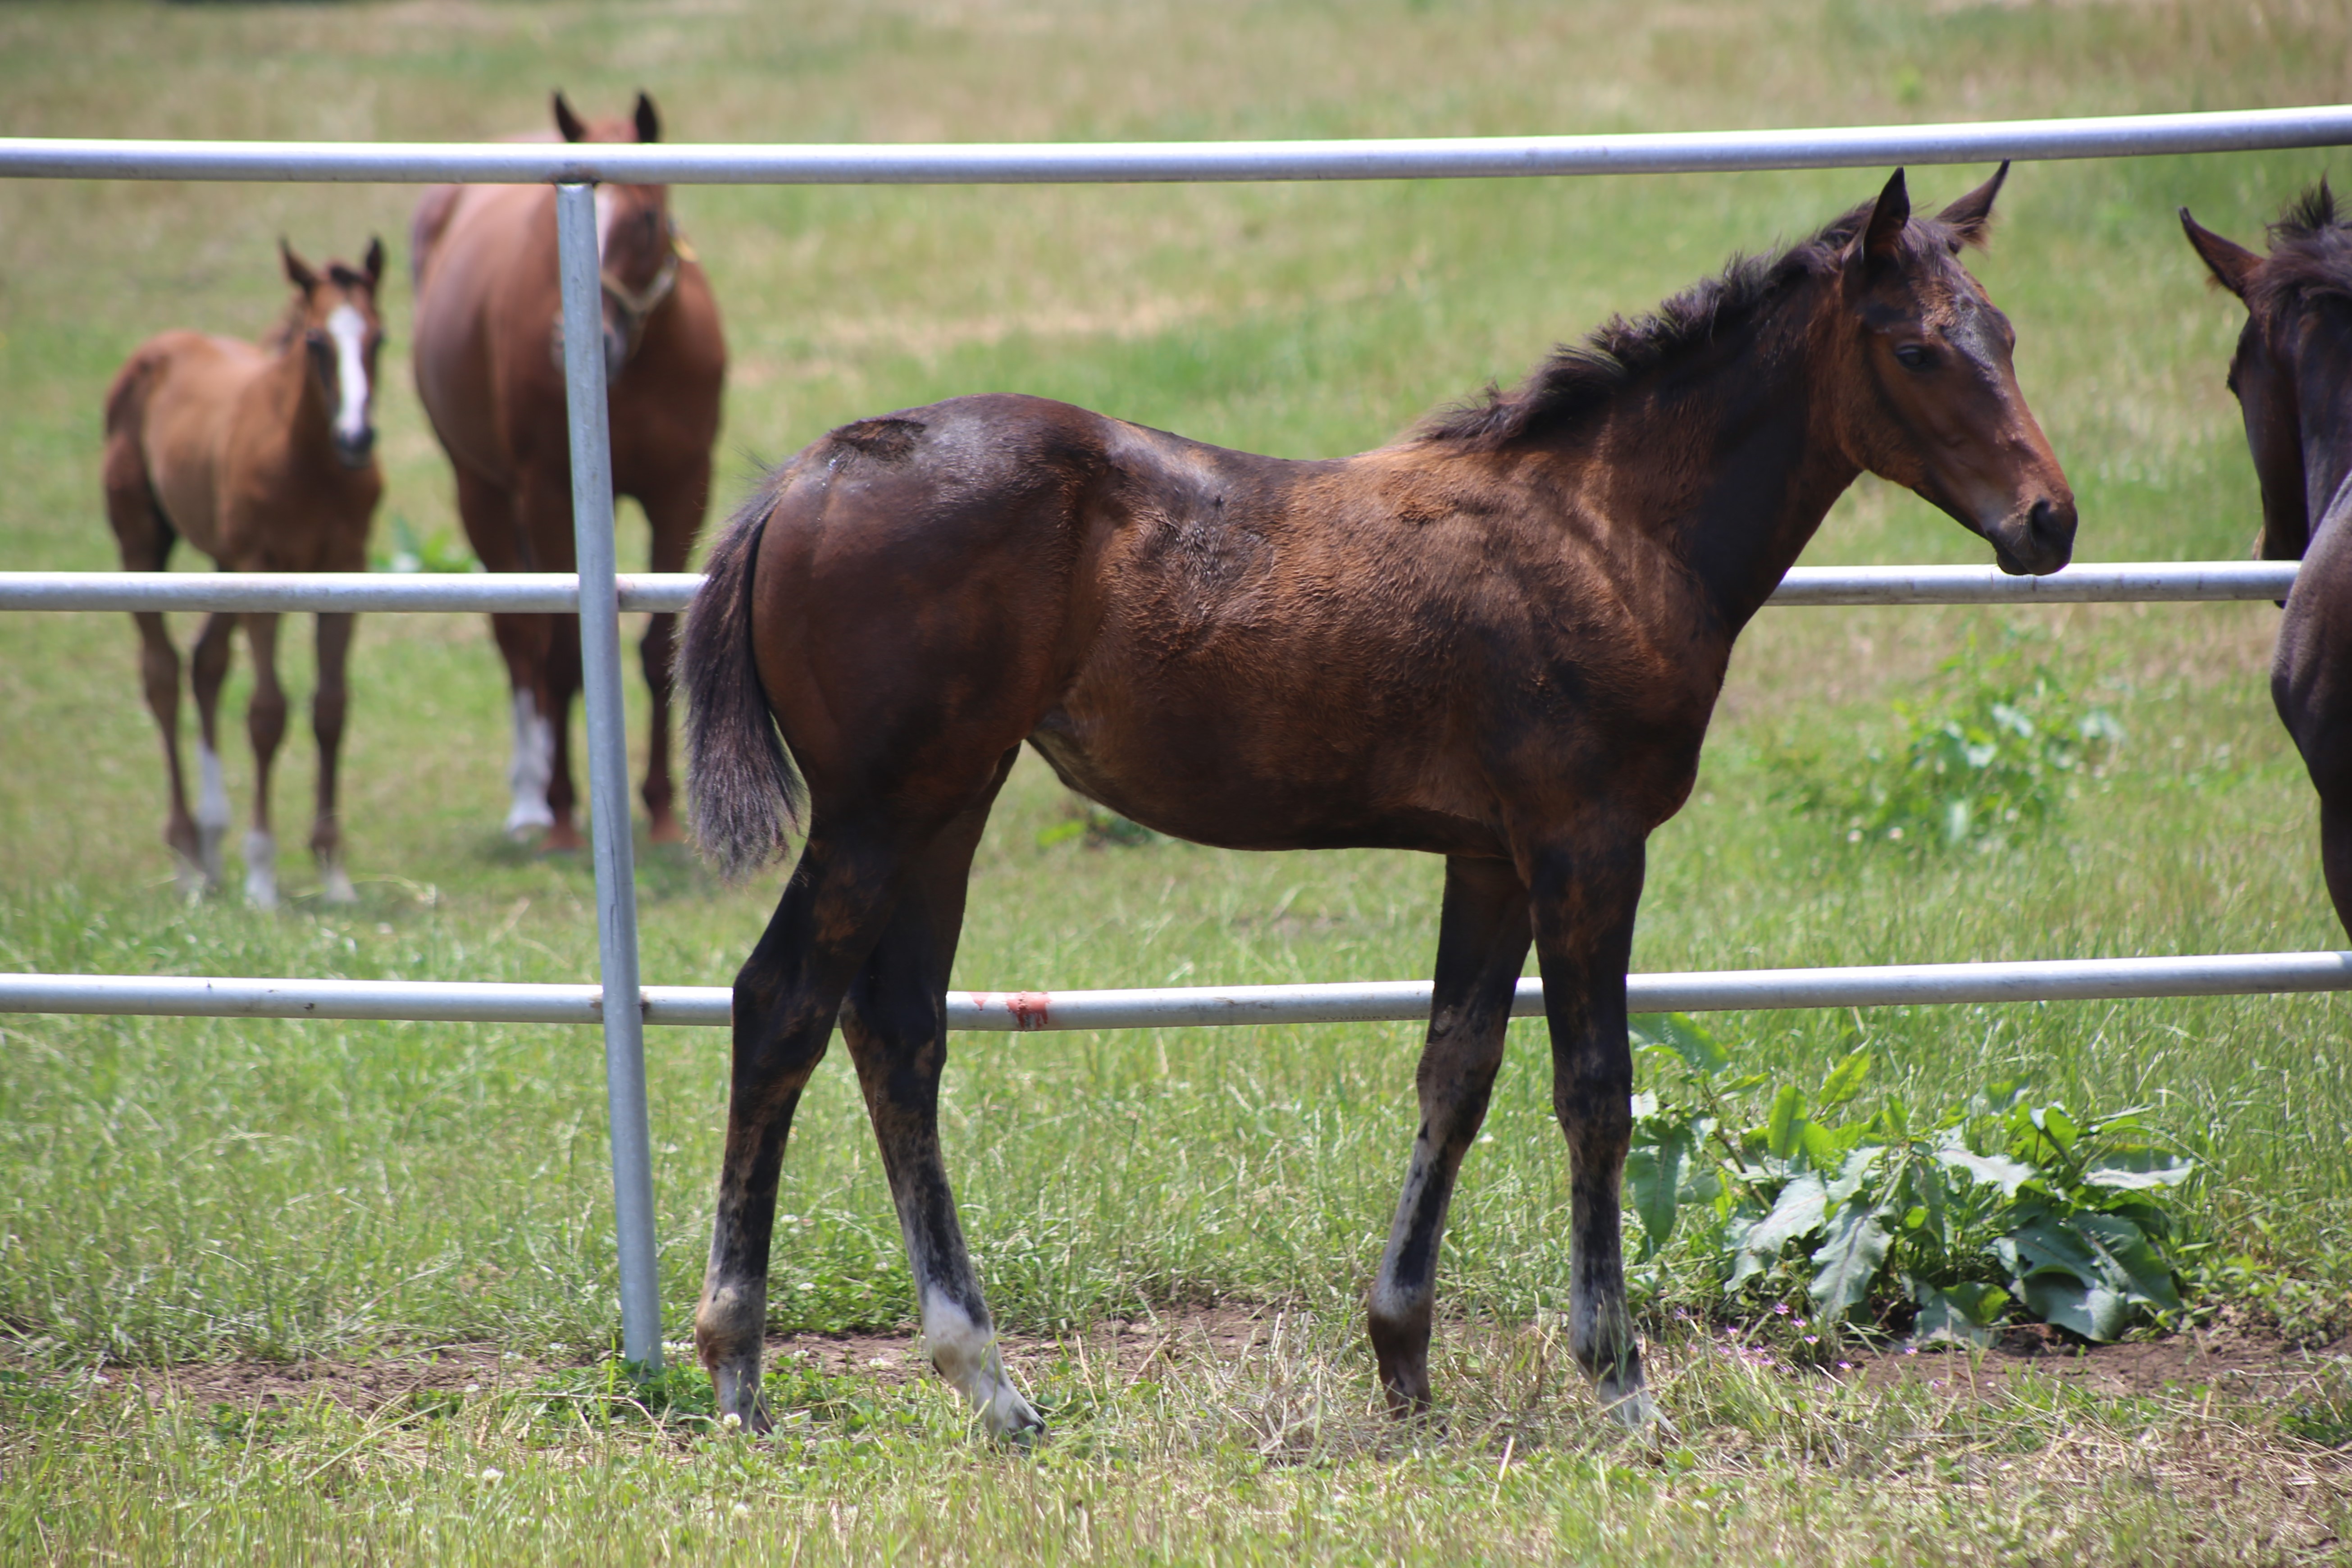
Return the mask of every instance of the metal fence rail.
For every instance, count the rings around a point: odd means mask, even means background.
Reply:
[[[2289,994],[2352,990],[2352,951],[2310,952],[1646,973],[1628,976],[1628,1005],[1635,1013],[1733,1011]],[[600,1025],[605,1021],[602,985],[571,984],[0,973],[0,1013]],[[1417,981],[1097,990],[950,993],[945,1014],[950,1030],[982,1032],[1066,1031],[1426,1020],[1432,1008],[1432,983]],[[731,1020],[731,993],[724,987],[644,986],[637,1013],[645,1026],[727,1026]],[[1530,977],[1518,983],[1512,1016],[1542,1016],[1542,983]]]
[[[570,574],[286,574],[64,572],[0,572],[0,610],[125,611],[573,612],[578,605],[578,579]],[[1928,605],[2262,601],[2284,598],[2294,585],[2297,562],[2226,562],[2077,564],[2045,577],[2010,576],[1990,566],[1909,566],[1794,567],[1769,601],[1777,605]],[[640,574],[614,577],[620,611],[683,611],[703,579],[693,574]]]
[[[0,177],[376,183],[960,184],[1294,181],[1534,176],[1751,171],[2282,150],[2352,143],[2352,107],[2335,105],[2272,110],[1896,126],[1535,137],[1125,143],[820,145],[329,143],[0,138]]]
[[[541,1005],[604,1029],[621,1272],[624,1355],[650,1368],[661,1361],[650,1208],[650,1139],[639,1031],[646,1021],[707,1021],[711,994],[638,987],[617,617],[622,609],[676,609],[691,595],[691,577],[619,579],[614,572],[592,185],[599,181],[685,184],[982,184],[1485,177],[1814,168],[2273,150],[2352,143],[2352,106],[1939,125],[1606,136],[1262,142],[756,147],[273,143],[0,138],[0,178],[554,184],[557,190],[578,576],[320,578],[27,574],[0,581],[0,609],[407,610],[581,609],[602,975],[647,1006],[603,1010],[600,988],[323,982],[0,976],[0,995],[39,998],[75,1011],[172,1011],[321,1016],[362,1005],[354,985],[413,1017],[510,1017]],[[1636,1005],[1647,1008],[1857,1005],[1886,1000],[2018,1000],[2030,994],[2123,996],[2338,987],[2346,954],[2297,955],[1639,977]],[[1811,569],[1791,574],[1774,603],[1826,605],[2276,598],[2292,584],[2291,564],[2084,567],[2051,579],[2005,579],[1987,568]],[[980,1026],[1112,1027],[1121,1016],[1160,1024],[1247,1022],[1270,1006],[1290,1017],[1416,1016],[1427,1010],[1427,986],[1373,984],[1344,1005],[1318,987],[1243,988],[1135,1001],[1136,993],[990,994],[960,1001]],[[2253,965],[2210,986],[2180,977]],[[118,1005],[148,994],[154,1006],[96,1006],[105,988]],[[1706,1002],[1727,987],[1764,1000]],[[1640,992],[1669,981],[1698,989]],[[1920,978],[1967,970],[1972,980]]]

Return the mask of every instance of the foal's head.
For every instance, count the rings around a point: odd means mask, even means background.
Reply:
[[[361,468],[370,461],[375,433],[372,416],[376,359],[383,332],[376,301],[385,259],[381,239],[372,239],[361,269],[333,259],[321,278],[281,239],[281,257],[286,276],[299,292],[289,318],[285,341],[300,340],[309,371],[329,416],[331,443],[336,458],[347,468]]]
[[[2218,283],[2243,301],[2249,312],[2229,373],[2228,384],[2239,401],[2261,489],[2265,519],[2260,552],[2264,559],[2296,560],[2305,552],[2311,530],[2302,434],[2300,373],[2322,363],[2318,354],[2352,372],[2352,229],[2341,217],[2324,178],[2268,226],[2273,247],[2266,258],[2199,226],[2184,206],[2179,213],[2187,236]]]
[[[641,342],[646,321],[672,292],[686,251],[667,206],[666,184],[598,184],[595,196],[603,300],[605,366],[608,379],[617,376]],[[556,123],[566,142],[657,142],[661,122],[652,100],[640,91],[631,118],[583,122],[559,91],[552,99]]]
[[[1902,171],[1897,169],[1875,201],[1822,237],[1843,241],[1835,251],[1838,350],[1846,373],[1839,376],[1833,415],[1848,454],[1860,466],[1914,490],[1992,544],[2000,569],[2012,574],[2049,574],[2069,563],[2076,523],[2075,501],[2060,466],[2018,388],[2011,362],[2015,333],[1958,258],[1962,247],[1984,242],[1995,197],[2008,170],[2005,163],[1990,180],[1931,217],[1913,217]]]

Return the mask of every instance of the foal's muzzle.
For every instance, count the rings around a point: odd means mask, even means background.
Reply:
[[[1994,547],[1997,563],[2004,573],[2013,575],[2047,575],[2069,564],[2077,524],[2076,507],[2071,495],[2036,500],[2021,517],[2014,514],[1984,532]]]
[[[345,468],[355,469],[365,467],[371,461],[375,437],[375,431],[372,425],[361,429],[356,435],[347,436],[338,432],[332,436],[331,444],[337,458]]]

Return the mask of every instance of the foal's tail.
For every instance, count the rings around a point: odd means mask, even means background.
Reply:
[[[790,829],[799,826],[806,806],[806,787],[785,750],[756,668],[751,627],[753,566],[767,518],[777,499],[773,484],[764,486],[730,521],[707,563],[707,577],[688,612],[674,683],[686,706],[684,731],[693,829],[705,855],[727,878],[741,877],[782,857]]]

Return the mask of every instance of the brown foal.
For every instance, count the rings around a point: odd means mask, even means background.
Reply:
[[[2181,208],[2184,230],[2218,283],[2241,300],[2248,312],[2227,381],[2239,401],[2260,487],[2263,520],[2260,557],[2304,563],[2284,607],[2271,679],[2275,709],[2301,753],[2320,800],[2322,869],[2340,922],[2352,932],[2352,231],[2324,179],[2271,226],[2271,253],[2263,256],[2201,227]]]
[[[780,1164],[794,1108],[838,1020],[865,1092],[905,1237],[930,1355],[995,1433],[1024,1434],[1041,1420],[1006,1377],[957,1217],[937,1135],[944,1007],[972,856],[992,800],[1025,740],[1078,792],[1159,831],[1231,848],[1404,847],[1446,856],[1433,1013],[1418,1075],[1422,1118],[1368,1310],[1381,1381],[1397,1413],[1426,1409],[1435,1267],[1448,1203],[1500,1063],[1510,1000],[1531,944],[1540,967],[1572,1193],[1570,1345],[1609,1410],[1631,1426],[1653,1420],[1621,1264],[1620,1183],[1631,1125],[1625,979],[1649,833],[1684,803],[1734,642],[1847,486],[1865,468],[1913,489],[1987,540],[2005,571],[2048,574],[2070,558],[2075,503],[2011,373],[2011,329],[1957,258],[1985,234],[2000,174],[1931,218],[1913,218],[1899,170],[1877,196],[1777,258],[1742,259],[1639,321],[1614,320],[1511,392],[1437,419],[1399,444],[1340,461],[1287,461],[1212,447],[1064,405],[1020,396],[965,397],[843,426],[789,461],[730,525],[690,614],[681,667],[697,832],[716,861],[739,871],[776,857],[801,818],[808,837],[777,910],[735,983],[730,1105],[697,1342],[723,1412],[761,1425],[758,1382]]]
[[[572,572],[574,563],[554,195],[551,186],[434,186],[419,201],[411,233],[416,300],[413,366],[420,398],[456,472],[457,507],[473,550],[492,572]],[[667,210],[666,185],[601,184],[595,191],[614,493],[638,500],[651,527],[651,571],[683,572],[705,515],[726,363],[719,320],[708,280]],[[576,616],[503,613],[491,618],[510,681],[514,737],[507,832],[524,837],[544,830],[547,848],[572,849],[581,844],[569,756],[568,714],[581,681]],[[641,653],[653,700],[645,796],[655,841],[679,840],[668,758],[675,615],[653,615]],[[558,93],[553,108],[559,132],[568,142],[657,142],[661,127],[653,102],[640,93],[632,119],[583,123]]]
[[[297,292],[284,322],[260,345],[190,331],[165,332],[141,345],[115,378],[106,397],[102,476],[107,510],[126,571],[162,572],[182,537],[229,571],[246,572],[362,572],[383,476],[373,458],[373,391],[382,329],[376,303],[384,259],[381,241],[372,241],[361,268],[331,261],[323,279],[280,242],[282,267]],[[162,731],[172,797],[165,834],[183,889],[192,895],[218,888],[230,813],[219,760],[216,715],[236,627],[244,625],[257,668],[247,723],[257,765],[252,825],[244,840],[247,899],[257,907],[273,908],[279,899],[269,805],[270,769],[286,728],[288,702],[276,671],[277,614],[211,615],[192,653],[192,684],[201,727],[196,810],[188,809],[178,742],[180,661],[160,612],[138,612],[146,700]],[[312,716],[320,757],[311,847],[328,902],[352,901],[336,810],[338,760],[347,706],[346,666],[355,617],[340,612],[317,616],[318,684]]]

